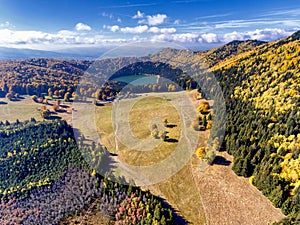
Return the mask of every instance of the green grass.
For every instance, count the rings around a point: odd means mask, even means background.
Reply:
[[[123,119],[129,121],[130,129],[127,133],[142,141],[149,139],[155,141],[151,134],[151,124],[156,123],[159,128],[163,127],[162,119],[167,118],[172,127],[165,128],[168,133],[169,138],[180,141],[182,131],[180,115],[172,104],[176,100],[177,94],[148,94],[137,100],[124,100],[127,101],[136,101],[130,111],[128,118]],[[198,189],[194,181],[190,162],[187,162],[180,171],[161,183],[142,188],[149,189],[155,194],[164,198],[174,207],[179,210],[179,213],[191,223],[199,225],[205,223],[205,217]],[[160,162],[166,158],[174,151],[178,144],[177,142],[162,142],[156,147],[149,151],[138,151],[127,147],[118,140],[119,151],[117,152],[119,160],[129,165],[142,166],[153,165]],[[112,123],[112,116],[113,104],[108,104],[96,108],[96,121],[98,132],[101,137],[101,141],[111,152],[115,152],[116,149],[114,131]],[[205,140],[208,136],[208,131],[203,133],[203,137],[199,138],[200,145],[204,144]]]
[[[3,98],[0,98],[0,102],[2,102],[0,105],[0,121],[4,121],[7,120],[11,122],[15,122],[17,119],[20,121],[30,120],[31,118],[35,118],[36,120],[41,121],[43,120],[40,114],[39,109],[44,105],[42,104],[36,103],[28,96],[24,96],[24,98],[19,101],[9,101]],[[59,113],[54,115],[54,116],[61,117],[61,119],[66,120],[68,121],[66,122],[71,122],[72,113]],[[71,103],[63,103],[63,105],[70,107],[72,107]],[[47,108],[51,111],[51,106],[47,104]],[[69,107],[68,110],[70,110]]]
[[[33,117],[38,120],[42,120],[39,112],[37,109],[41,107],[39,104],[34,103],[31,99],[27,98],[24,99],[20,101],[8,101],[5,99],[0,99],[1,102],[5,102],[8,104],[0,104],[0,120],[3,121],[7,120],[11,122],[13,122],[17,120],[18,119],[21,121],[27,120]]]
[[[115,142],[113,129],[112,118],[112,104],[105,104],[104,106],[98,107],[97,107],[95,111],[96,123],[97,131],[100,135],[102,144],[111,152],[115,152],[115,147],[116,149]]]
[[[168,138],[179,141],[181,129],[180,118],[175,108],[170,103],[165,100],[161,98],[151,96],[144,98],[136,103],[130,112],[129,116],[130,126],[132,134],[139,139],[145,139],[149,138],[154,139],[151,135],[151,124],[157,124],[160,130],[166,130],[168,133]],[[161,161],[167,157],[176,149],[177,143],[173,142],[161,141],[161,143],[150,151],[140,151],[129,149],[123,146],[119,152],[119,156],[120,160],[128,164],[137,166],[145,166],[155,164]],[[163,118],[168,118],[170,124],[175,126],[172,128],[167,128],[163,127],[162,122]]]
[[[180,118],[174,106],[173,106],[165,99],[150,96],[142,99],[135,103],[129,114],[130,127],[131,131],[127,134],[134,136],[140,140],[150,138],[155,142],[154,137],[151,137],[151,125],[154,123],[158,125],[160,130],[165,129],[168,133],[168,138],[179,141],[181,129]],[[177,142],[170,142],[164,141],[151,151],[137,151],[129,148],[119,141],[118,143],[119,147],[118,156],[120,160],[130,165],[143,165],[141,166],[151,165],[161,161],[167,157],[173,152],[177,145]],[[112,104],[107,104],[104,106],[96,108],[96,122],[98,130],[102,143],[107,147],[110,152],[115,152],[116,147],[115,144],[115,140],[112,122]],[[170,128],[166,128],[162,126],[162,118],[168,118],[169,123],[175,127]]]
[[[165,181],[161,183],[150,186],[150,190],[155,194],[160,195],[164,198],[173,206],[179,211],[179,214],[183,216],[188,222],[192,224],[197,225],[205,224],[206,219],[201,199],[198,188],[193,177],[192,170],[190,162],[182,168],[179,172]]]

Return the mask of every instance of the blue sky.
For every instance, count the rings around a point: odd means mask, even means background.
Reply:
[[[173,42],[191,48],[203,49],[223,44],[233,40],[257,39],[267,41],[278,39],[289,35],[300,28],[300,0],[274,0],[246,1],[196,0],[148,1],[84,0],[0,0],[0,46],[10,47],[40,49],[57,49],[74,47],[105,46],[115,46],[128,43],[142,41],[149,41],[153,42],[162,41]]]

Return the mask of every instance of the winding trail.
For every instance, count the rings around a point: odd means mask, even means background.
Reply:
[[[201,172],[199,169],[199,161],[194,155],[190,161],[189,160],[192,173],[193,180],[190,181],[195,183],[198,189],[197,201],[201,201],[202,209],[198,211],[200,219],[204,216],[205,224],[212,225],[263,225],[285,218],[279,209],[275,208],[267,198],[244,178],[237,176],[232,170],[232,163],[229,165],[214,164]],[[133,178],[138,181],[137,185],[148,188],[156,194],[164,198],[164,194],[157,188],[154,185],[148,186],[149,181],[147,174],[139,173],[120,161],[117,155],[112,156],[113,164],[117,169],[111,172],[118,174],[120,169],[125,177]],[[78,121],[87,131],[89,139],[99,139],[98,133],[94,130],[85,127],[95,125],[94,121],[90,121],[90,114],[86,112],[79,116]],[[181,116],[182,127],[188,127],[187,121],[189,116],[186,112],[186,106],[183,105],[178,109]],[[115,124],[114,135],[115,133],[116,153],[119,149],[117,137],[117,132],[119,128],[118,124]],[[182,129],[182,139],[190,140],[190,133],[186,129]],[[217,153],[226,160],[233,162],[233,158],[225,152]],[[202,220],[199,224],[193,223],[195,225],[203,224]],[[206,136],[201,138],[207,139]],[[83,104],[82,108],[86,107]],[[205,212],[200,212],[202,210]]]

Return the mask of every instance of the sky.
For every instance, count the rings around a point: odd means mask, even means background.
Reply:
[[[266,41],[271,41],[285,37],[300,29],[300,0],[270,0],[252,1],[246,0],[242,1],[230,0],[188,0],[154,1],[84,0],[0,0],[0,46],[5,47],[23,48],[49,50],[66,49],[77,47],[98,47],[117,46],[135,42],[150,43],[163,42],[174,43],[192,49],[206,49],[236,40],[256,39]]]

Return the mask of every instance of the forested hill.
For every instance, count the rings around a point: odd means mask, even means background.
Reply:
[[[6,93],[13,93],[35,95],[41,96],[44,94],[54,95],[63,97],[67,93],[71,96],[75,94],[76,87],[80,81],[85,90],[77,94],[89,96],[93,96],[97,91],[90,81],[80,80],[84,74],[84,79],[89,78],[104,83],[105,79],[120,69],[122,65],[130,67],[132,63],[149,61],[167,63],[176,68],[179,63],[194,63],[198,65],[201,61],[201,67],[211,66],[224,59],[253,48],[264,43],[257,41],[234,41],[223,46],[205,52],[197,51],[172,49],[168,48],[146,57],[138,58],[131,57],[113,58],[104,59],[95,61],[83,60],[52,59],[38,58],[19,60],[1,60],[0,67],[0,97],[4,97]],[[146,71],[151,72],[156,65],[149,64],[150,65],[142,64]],[[159,65],[159,71],[167,71]],[[131,71],[137,70],[136,63]],[[167,77],[173,74],[173,70]],[[165,65],[166,69],[169,66]],[[124,69],[119,71],[121,73]]]
[[[223,60],[229,57],[232,57],[241,53],[246,52],[253,49],[258,46],[260,46],[267,43],[267,42],[260,41],[256,40],[238,41],[237,40],[229,43],[225,45],[215,48],[214,48],[203,53],[204,55],[205,60],[208,64],[210,66],[214,65]]]
[[[31,95],[43,93],[43,92],[47,93],[49,88],[59,91],[64,92],[68,89],[72,89],[86,69],[90,66],[91,62],[89,61],[73,60],[51,59],[37,59],[15,60],[3,60],[0,64],[0,80],[1,78],[0,88],[4,93],[13,92],[20,94],[27,94]]]
[[[44,93],[48,95],[55,95],[63,97],[67,93],[74,95],[77,86],[79,82],[83,82],[80,85],[85,87],[84,93],[79,93],[83,95],[91,96],[96,92],[95,85],[89,82],[85,83],[85,78],[97,78],[95,79],[102,83],[106,80],[108,71],[115,71],[122,65],[127,65],[137,60],[131,57],[124,57],[122,58],[109,58],[95,61],[81,60],[50,59],[38,58],[19,60],[2,60],[0,64],[0,97],[4,97],[5,93],[16,93],[21,94],[36,95],[40,96]]]
[[[81,141],[76,142],[72,127],[65,121],[48,121],[38,122],[33,118],[29,121],[10,123],[0,121],[0,221],[0,225],[19,224],[49,225],[68,224],[86,224],[82,216],[87,208],[90,214],[96,213],[99,218],[110,222],[102,222],[97,224],[165,224],[175,225],[186,224],[182,218],[175,213],[173,209],[160,198],[153,195],[148,191],[143,191],[139,188],[115,183],[97,173],[95,169],[102,174],[101,168],[108,168],[111,162],[109,155],[101,146],[94,143],[88,145]],[[65,223],[65,218],[81,215],[78,223]],[[86,155],[93,156],[89,164],[84,160]]]
[[[239,175],[249,177],[251,182],[257,187],[273,202],[276,207],[280,207],[286,215],[290,215],[285,224],[294,224],[296,220],[300,221],[300,133],[300,115],[299,111],[300,101],[300,31],[290,37],[263,45],[220,62],[211,69],[215,74],[223,89],[227,107],[227,131],[225,142],[227,151],[235,157],[233,169]]]
[[[205,68],[207,67],[211,67],[227,59],[233,58],[233,57],[245,52],[249,52],[251,50],[255,50],[257,47],[266,45],[269,43],[255,40],[239,41],[236,40],[222,46],[205,51],[196,51],[184,49],[177,49],[167,48],[155,53],[150,55],[149,58],[154,61],[158,61],[171,64],[171,65],[175,66],[179,64],[196,64],[201,67]]]
[[[251,41],[241,42],[235,41],[221,47],[205,52],[200,52],[188,50],[182,50],[166,49],[150,56],[152,60],[160,60],[165,63],[169,63],[174,66],[181,64],[193,63],[199,67],[211,66],[210,71],[214,73],[222,88],[227,108],[227,125],[224,146],[228,152],[234,156],[234,170],[238,175],[245,176],[273,202],[274,206],[279,207],[288,217],[284,220],[284,224],[295,224],[300,221],[300,116],[299,110],[300,106],[300,30],[289,37],[269,43]]]

